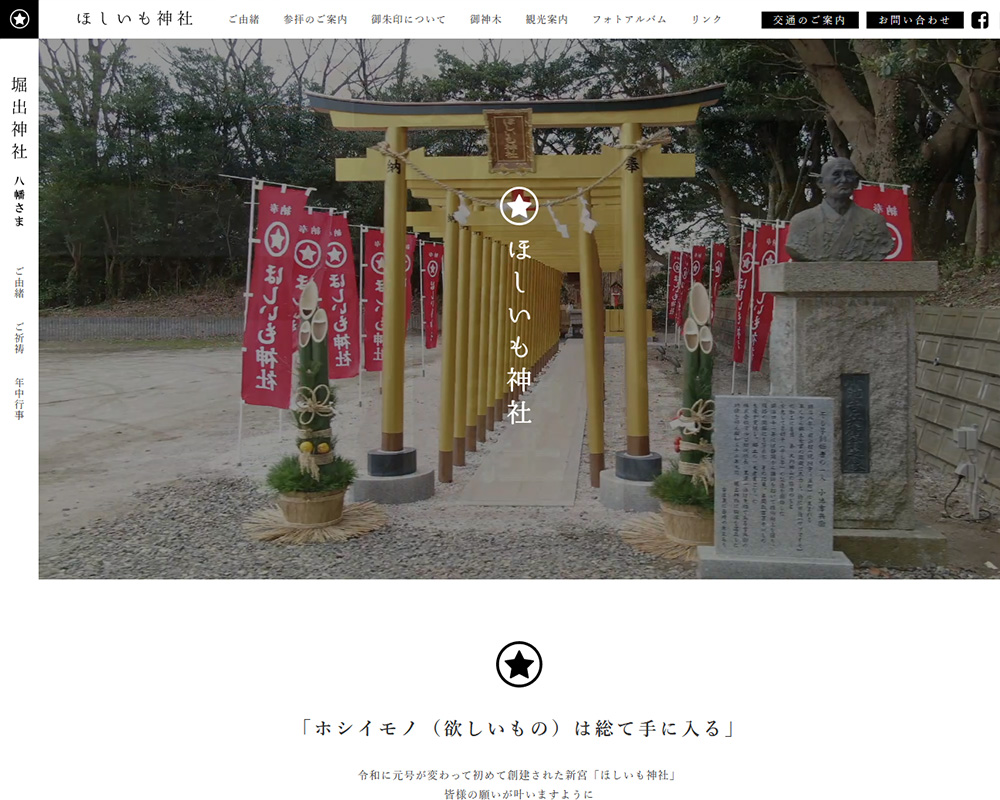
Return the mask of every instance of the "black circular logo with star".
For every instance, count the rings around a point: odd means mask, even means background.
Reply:
[[[497,657],[496,668],[500,677],[507,685],[517,688],[522,688],[530,685],[536,681],[540,675],[542,668],[542,659],[538,650],[532,644],[522,641],[516,641],[508,644],[503,647]]]

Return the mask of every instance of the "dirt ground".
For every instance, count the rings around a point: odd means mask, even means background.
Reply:
[[[1000,566],[1000,508],[995,503],[987,502],[980,496],[980,517],[989,516],[977,522],[972,521],[967,496],[967,487],[964,482],[949,496],[946,516],[944,509],[945,497],[955,488],[957,476],[933,464],[922,463],[919,450],[915,491],[915,506],[919,521],[944,534],[947,538],[949,565],[969,569],[986,576],[996,576]]]
[[[40,357],[41,408],[40,443],[40,547],[44,550],[52,532],[115,514],[134,490],[190,474],[230,454],[237,433],[240,349],[130,350],[115,352],[101,346],[91,353],[82,348],[43,348]],[[259,429],[264,420],[260,408],[247,413],[247,428]]]
[[[274,409],[244,406],[242,440],[238,438],[240,411],[240,348],[236,345],[201,347],[168,342],[155,345],[44,346],[41,353],[40,551],[57,546],[55,532],[74,530],[94,519],[110,518],[129,509],[131,495],[138,490],[202,472],[231,470],[262,481],[267,466],[293,434],[291,424]],[[920,520],[946,534],[949,542],[949,566],[996,576],[989,563],[1000,568],[1000,509],[983,504],[996,515],[980,524],[942,517],[943,498],[954,485],[953,477],[931,465],[918,465],[916,496]],[[359,404],[358,380],[343,381],[338,385],[340,429],[346,431],[337,449],[362,464],[370,444],[379,440],[380,405],[378,375],[367,375]],[[424,453],[437,452],[436,382],[421,367],[418,339],[408,341],[406,399],[408,442]],[[673,392],[679,378],[669,364],[653,361],[650,365],[650,393],[653,398]],[[950,500],[949,513],[955,516],[967,513],[963,486]],[[428,365],[439,357],[439,351],[427,351]]]
[[[267,468],[295,437],[289,414],[272,408],[243,405],[242,437],[240,433],[241,350],[238,344],[207,346],[202,343],[169,341],[159,343],[43,345],[40,356],[40,550],[55,546],[53,533],[77,528],[95,519],[107,519],[129,508],[130,496],[137,490],[200,473],[230,470],[263,481]],[[338,452],[363,464],[367,450],[380,440],[380,408],[379,375],[367,373],[360,393],[357,379],[335,382],[338,398]],[[405,396],[408,442],[424,453],[437,453],[437,394],[431,378],[422,374],[419,339],[411,337],[407,344],[407,376]],[[431,350],[424,357],[428,365],[436,362],[440,350]]]

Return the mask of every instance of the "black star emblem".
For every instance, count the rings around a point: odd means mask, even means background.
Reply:
[[[529,677],[527,669],[535,660],[525,658],[520,650],[518,650],[516,657],[512,659],[505,660],[505,663],[511,668],[510,677],[512,679],[520,674],[526,679]]]
[[[495,668],[500,679],[506,684],[515,688],[522,688],[532,685],[540,676],[543,666],[542,655],[535,646],[528,642],[520,640],[511,642],[504,646],[497,655],[495,663]],[[524,657],[526,652],[531,658]],[[529,666],[532,674],[529,676]]]

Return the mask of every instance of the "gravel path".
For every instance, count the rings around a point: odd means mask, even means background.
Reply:
[[[266,506],[269,496],[248,478],[214,475],[183,480],[140,494],[145,510],[111,520],[94,523],[66,537],[60,555],[41,564],[41,577],[108,578],[658,578],[679,576],[687,571],[626,547],[604,521],[587,519],[586,513],[570,519],[563,509],[515,509],[516,513],[480,512],[476,525],[469,525],[466,507],[448,506],[430,501],[404,506],[386,506],[391,524],[379,531],[344,544],[289,546],[259,543],[246,536],[241,527],[245,510]]]
[[[54,534],[54,543],[40,558],[40,578],[452,578],[465,579],[578,578],[693,578],[693,564],[661,560],[637,551],[622,542],[619,533],[626,520],[620,512],[609,511],[597,502],[597,490],[590,487],[586,438],[582,449],[576,501],[572,507],[473,507],[451,503],[507,425],[501,422],[476,453],[468,453],[466,468],[456,468],[456,482],[439,485],[435,497],[415,504],[385,507],[390,523],[380,531],[344,543],[295,547],[255,542],[241,528],[247,513],[269,505],[272,499],[262,484],[263,467],[287,446],[279,443],[259,448],[264,455],[254,469],[225,468],[151,486],[133,495],[132,510]],[[666,426],[654,422],[671,418],[679,405],[680,377],[669,363],[659,361],[653,349],[649,364],[652,450],[672,458],[671,436]],[[624,440],[623,345],[607,345],[606,460],[611,465],[615,446]],[[899,570],[860,568],[854,572],[857,578],[939,578],[978,577],[973,571],[948,568]],[[729,392],[729,372],[719,369],[717,391]],[[435,381],[437,364],[427,364],[427,379]],[[338,416],[335,427],[351,424]],[[581,387],[566,387],[566,391],[586,391]]]
[[[40,577],[95,578],[579,578],[657,578],[692,577],[693,565],[659,560],[623,544],[618,533],[623,524],[622,515],[600,506],[584,465],[579,477],[577,500],[573,507],[472,507],[451,503],[450,498],[459,492],[508,424],[502,422],[477,452],[467,454],[467,467],[456,469],[456,482],[438,485],[436,496],[420,503],[385,507],[390,523],[383,530],[340,544],[297,547],[258,543],[243,532],[242,523],[248,512],[267,506],[271,498],[258,479],[234,470],[222,470],[154,486],[133,495],[135,510],[55,535],[54,548],[40,562]],[[618,407],[623,364],[623,346],[608,346],[608,441],[614,442],[624,425],[611,411]],[[584,444],[580,462],[585,465],[588,453]],[[654,448],[666,443],[654,436]]]

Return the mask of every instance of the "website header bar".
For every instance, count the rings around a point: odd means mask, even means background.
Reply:
[[[908,37],[994,37],[988,12],[971,9],[910,10],[890,9],[869,11],[857,3],[833,8],[826,6],[769,10],[716,2],[697,9],[651,9],[640,4],[613,9],[595,4],[589,9],[566,2],[500,4],[475,8],[449,0],[436,0],[423,4],[384,3],[329,7],[278,9],[267,3],[234,3],[164,8],[141,2],[83,5],[42,2],[36,21],[41,38],[149,38],[184,39],[237,38],[354,38],[377,39],[422,38],[466,39],[673,38],[770,38],[782,30],[795,30],[795,35],[810,38],[840,33],[873,38],[895,38],[902,29]],[[6,35],[17,34],[12,23]]]

